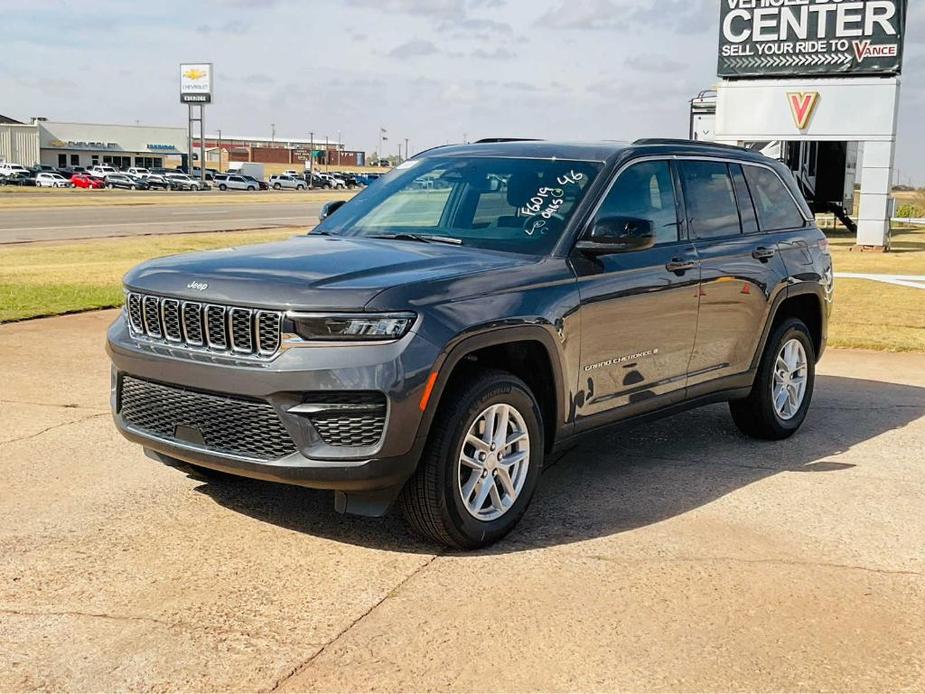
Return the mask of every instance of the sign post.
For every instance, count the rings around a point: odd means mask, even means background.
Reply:
[[[194,123],[199,123],[200,163],[200,180],[204,185],[206,164],[205,157],[205,136],[204,119],[205,105],[212,103],[213,83],[213,63],[187,63],[180,65],[180,102],[188,105],[188,127],[187,150],[188,154],[187,173],[192,174],[193,151]],[[194,117],[194,109],[198,105],[198,118]]]

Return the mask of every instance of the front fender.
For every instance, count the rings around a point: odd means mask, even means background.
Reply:
[[[570,434],[571,425],[565,421],[565,415],[568,411],[568,389],[565,384],[566,365],[564,352],[559,348],[556,327],[542,319],[532,323],[522,323],[474,327],[450,341],[436,361],[432,370],[436,378],[419,426],[417,440],[427,439],[434,416],[445,394],[452,375],[457,365],[470,354],[485,348],[514,342],[531,341],[540,343],[545,350],[552,366],[555,394],[555,423],[556,439]]]

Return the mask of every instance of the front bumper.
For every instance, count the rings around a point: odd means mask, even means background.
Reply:
[[[292,348],[281,352],[274,360],[258,362],[191,352],[178,348],[135,341],[128,331],[123,315],[109,329],[107,347],[112,363],[111,401],[115,424],[126,438],[143,446],[151,456],[168,464],[187,463],[252,478],[349,493],[397,492],[414,471],[423,446],[422,417],[418,405],[438,349],[413,332],[401,340],[387,344]],[[125,419],[120,402],[121,384],[128,377],[211,397],[226,397],[270,405],[293,440],[293,452],[273,460],[215,448],[187,437],[158,434]],[[379,441],[360,446],[334,445],[320,437],[305,415],[289,412],[308,396],[326,392],[382,392],[386,402],[385,421]],[[185,425],[181,417],[175,424]]]

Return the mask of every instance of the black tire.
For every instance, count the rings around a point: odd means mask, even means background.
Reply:
[[[281,185],[279,182],[273,184],[274,191],[275,190],[280,190],[282,186]]]
[[[248,186],[246,190],[249,192],[253,192],[257,189],[256,188],[252,186]]]
[[[460,386],[445,394],[433,421],[427,443],[417,469],[402,491],[400,502],[403,514],[410,526],[425,539],[457,549],[474,549],[492,544],[511,531],[526,511],[537,485],[542,467],[544,451],[542,416],[535,398],[526,384],[514,375],[503,371],[487,370],[482,373],[463,380]],[[465,506],[458,487],[458,460],[467,431],[486,408],[499,403],[512,404],[522,416],[530,439],[530,460],[522,490],[509,510],[494,521],[482,521],[471,515]]]
[[[766,440],[780,440],[788,438],[797,432],[803,423],[811,403],[814,388],[816,357],[813,340],[806,325],[798,319],[790,317],[774,329],[766,344],[751,393],[746,399],[730,401],[729,405],[733,420],[742,433],[754,438]],[[777,357],[784,345],[794,338],[801,343],[807,358],[806,388],[801,406],[791,418],[785,419],[778,415],[773,403],[772,384]]]
[[[219,190],[221,191],[225,191],[227,190],[227,186],[224,184],[220,184],[219,186]],[[248,190],[250,190],[249,188]]]

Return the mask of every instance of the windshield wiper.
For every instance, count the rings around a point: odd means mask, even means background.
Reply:
[[[403,233],[374,235],[369,237],[377,239],[400,240],[416,241],[426,243],[442,243],[457,246],[463,246],[463,239],[453,237],[434,235],[424,235],[412,233],[402,232]]]

